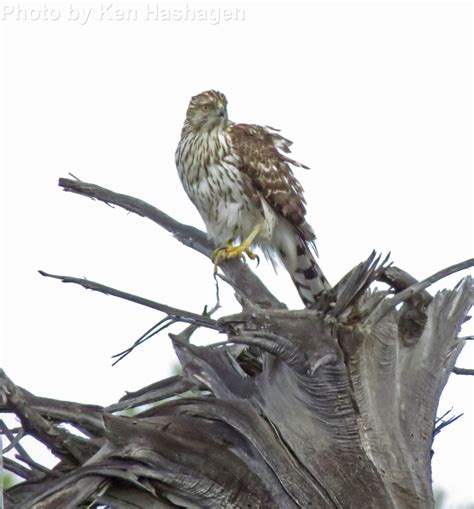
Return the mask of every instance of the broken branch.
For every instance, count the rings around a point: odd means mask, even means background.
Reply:
[[[205,316],[176,308],[125,292],[107,286],[99,283],[82,278],[78,278],[67,276],[56,275],[50,274],[40,270],[39,273],[43,276],[61,280],[64,283],[72,283],[77,284],[85,288],[102,293],[106,295],[111,295],[126,300],[163,312],[179,321],[216,330],[220,330],[216,321]]]

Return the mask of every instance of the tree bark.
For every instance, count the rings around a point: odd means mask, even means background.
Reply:
[[[421,282],[372,255],[343,278],[331,291],[321,295],[313,309],[289,310],[272,295],[246,265],[238,261],[223,264],[224,278],[234,287],[243,312],[217,320],[149,301],[87,280],[61,276],[53,277],[163,311],[168,319],[189,324],[180,335],[170,335],[183,372],[131,394],[107,408],[40,398],[15,385],[4,373],[0,373],[1,411],[15,414],[21,420],[22,430],[2,430],[17,453],[17,460],[7,459],[4,466],[25,480],[5,493],[6,508],[72,508],[84,504],[94,507],[104,504],[114,508],[232,508],[433,508],[431,477],[431,452],[438,400],[466,340],[458,335],[474,298],[472,279],[466,276],[455,288],[430,295],[425,288],[446,275],[473,266],[474,259],[448,268]],[[186,245],[209,257],[213,249],[203,233],[180,223],[140,200],[83,182],[61,178],[60,185],[66,190],[115,204],[149,218],[169,230]],[[34,463],[15,438],[17,433],[28,434],[47,445],[60,461],[51,472]],[[226,343],[204,347],[193,346],[190,336],[199,327],[214,328],[227,335]],[[60,426],[67,422],[82,432],[81,438]],[[389,285],[383,290],[373,289],[374,280]],[[123,415],[125,410],[141,408],[132,418]]]

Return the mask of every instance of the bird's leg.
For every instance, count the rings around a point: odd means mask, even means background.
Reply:
[[[252,230],[249,235],[240,245],[234,246],[230,241],[215,250],[212,255],[212,259],[216,268],[222,262],[234,258],[239,258],[246,254],[251,260],[258,259],[258,256],[250,250],[250,247],[262,228],[262,224],[258,223]]]

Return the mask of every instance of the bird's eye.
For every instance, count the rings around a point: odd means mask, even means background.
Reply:
[[[209,110],[209,106],[208,104],[204,104],[202,107],[204,111],[205,111]]]

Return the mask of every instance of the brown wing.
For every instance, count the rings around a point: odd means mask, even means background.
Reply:
[[[291,142],[280,135],[275,129],[247,124],[232,124],[227,128],[233,149],[241,163],[239,169],[250,179],[251,183],[264,197],[272,208],[294,226],[303,238],[308,241],[314,240],[315,236],[311,226],[305,221],[306,207],[302,186],[293,175],[290,165],[308,168],[286,156],[290,151]]]

